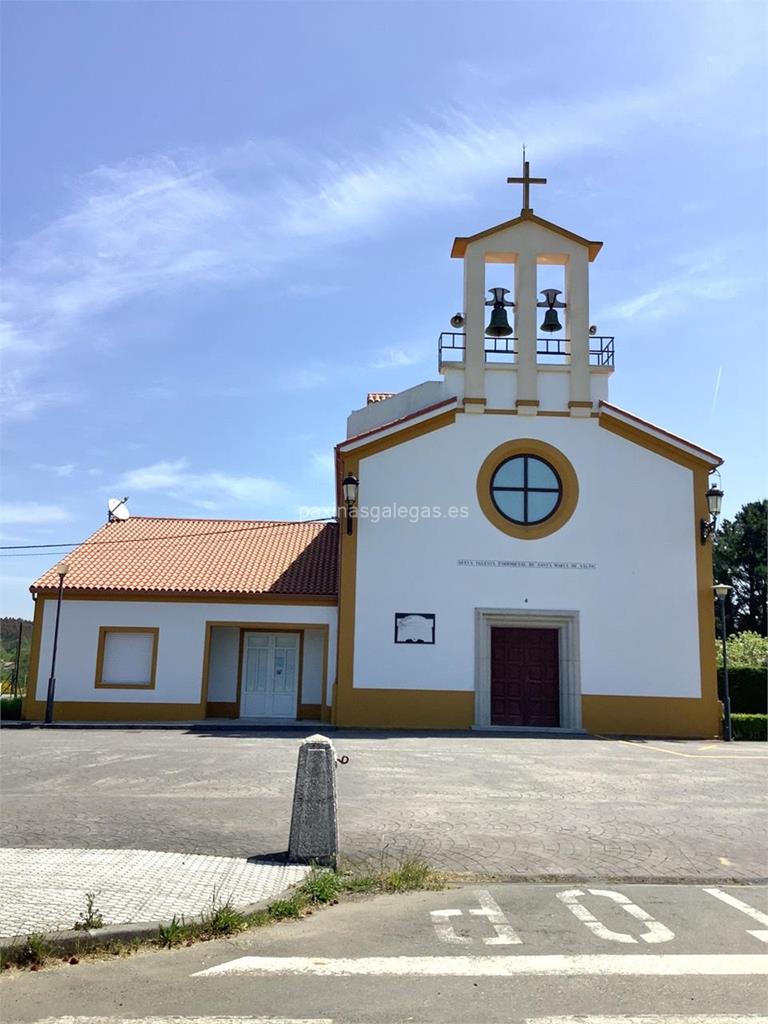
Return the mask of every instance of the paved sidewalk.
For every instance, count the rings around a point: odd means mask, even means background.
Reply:
[[[237,908],[272,898],[301,881],[309,869],[303,866],[274,863],[252,863],[242,859],[125,849],[4,849],[0,851],[0,937],[9,938],[35,931],[70,930],[85,912],[87,891],[95,894],[95,906],[101,913],[104,924],[138,924],[170,920],[173,915],[191,917],[211,909],[213,903],[231,902]]]

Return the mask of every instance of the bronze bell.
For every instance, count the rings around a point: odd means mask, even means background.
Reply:
[[[556,309],[550,307],[546,312],[540,328],[542,332],[553,333],[561,330],[562,326],[559,320]]]
[[[509,293],[508,289],[496,287],[489,290],[493,297],[484,304],[493,307],[489,322],[486,328],[486,335],[495,338],[511,336],[513,330],[509,323],[505,307],[511,307],[515,304],[504,297]]]
[[[494,307],[489,322],[486,328],[486,335],[493,337],[506,337],[512,334],[513,330],[509,323],[506,310],[503,306]]]

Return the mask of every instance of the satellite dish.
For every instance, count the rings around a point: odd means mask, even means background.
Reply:
[[[130,513],[126,505],[128,497],[121,498],[123,499],[110,498],[108,502],[108,522],[121,521],[125,521],[129,519]]]

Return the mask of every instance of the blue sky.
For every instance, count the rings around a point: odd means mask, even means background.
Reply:
[[[302,508],[332,503],[331,446],[343,437],[346,416],[372,390],[399,390],[435,376],[436,338],[461,303],[461,262],[448,259],[452,240],[517,215],[521,197],[504,179],[519,172],[521,143],[547,186],[533,191],[536,213],[606,245],[591,270],[592,321],[617,339],[611,401],[723,454],[727,514],[765,493],[766,8],[758,3],[90,3],[5,3],[3,9],[3,161],[5,261],[0,529],[3,545],[78,541],[101,525],[109,495],[129,495],[134,514],[295,519]],[[28,584],[57,558],[45,555],[4,557],[4,614],[31,614]]]

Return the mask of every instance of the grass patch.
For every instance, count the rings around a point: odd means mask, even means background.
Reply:
[[[5,947],[0,950],[0,968],[4,969],[10,967],[27,968],[35,970],[45,965],[51,958],[53,954],[52,947],[41,933],[31,933],[24,942]]]
[[[222,901],[214,892],[210,910],[196,920],[188,921],[175,915],[170,922],[160,927],[156,937],[145,940],[131,940],[129,944],[110,940],[100,945],[89,945],[89,953],[96,956],[113,955],[125,956],[140,949],[155,948],[167,949],[237,934],[246,930],[263,927],[281,921],[298,919],[324,906],[336,904],[346,895],[397,893],[445,887],[445,877],[432,869],[425,862],[407,858],[395,866],[375,871],[358,868],[343,868],[337,872],[313,868],[302,883],[286,898],[275,900],[265,909],[246,914],[234,908],[228,900]],[[14,944],[2,950],[1,965],[35,969],[45,964],[52,952],[42,935],[30,935],[24,944]],[[86,894],[86,911],[81,921],[94,920],[99,913],[95,906],[95,894]],[[80,923],[82,929],[102,926]]]

